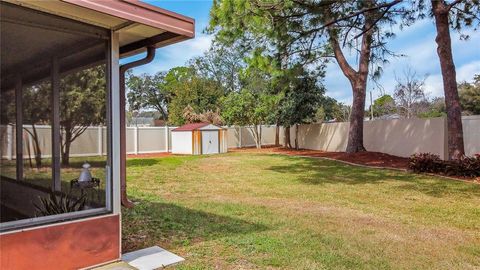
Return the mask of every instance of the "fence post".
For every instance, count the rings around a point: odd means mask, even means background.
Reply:
[[[444,141],[443,150],[444,154],[443,156],[443,160],[447,160],[449,159],[448,144],[448,129],[447,118],[445,117],[443,117],[443,127]]]
[[[102,156],[103,154],[103,130],[102,126],[98,126],[97,129],[97,136],[98,144],[97,142],[98,150],[97,152],[99,156]]]
[[[165,139],[166,151],[164,151],[168,153],[169,151],[169,129],[168,124],[165,124]]]
[[[139,131],[138,126],[134,126],[133,129],[134,132],[133,133],[134,149],[134,154],[137,155],[138,153],[138,135]]]
[[[239,126],[239,146],[237,147],[241,148],[242,146],[242,128],[243,127]]]
[[[7,158],[8,160],[12,160],[13,156],[13,126],[11,125],[7,125]]]

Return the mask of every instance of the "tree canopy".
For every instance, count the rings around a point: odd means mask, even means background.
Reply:
[[[83,70],[70,74],[61,79],[60,86],[60,125],[62,132],[61,140],[62,164],[69,165],[69,155],[71,143],[77,138],[90,126],[101,125],[105,125],[106,115],[106,86],[105,65],[98,66]]]

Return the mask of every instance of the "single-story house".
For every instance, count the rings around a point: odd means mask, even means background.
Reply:
[[[0,4],[1,64],[0,93],[0,139],[13,138],[13,160],[0,159],[0,269],[74,269],[87,268],[119,260],[121,255],[121,204],[128,204],[125,189],[125,72],[130,68],[150,62],[155,56],[156,49],[194,37],[195,22],[191,18],[135,0],[52,0],[48,1],[2,0]],[[93,124],[108,126],[103,138],[107,155],[96,159],[86,157],[80,160],[69,156],[70,143],[82,129],[82,125]],[[27,126],[31,137],[35,138],[35,125],[51,125],[51,136],[41,141],[25,141]],[[27,153],[29,143],[46,145],[49,153]],[[137,57],[135,61],[126,57],[146,53]],[[68,203],[68,209],[61,208]]]
[[[227,130],[219,126],[208,123],[190,123],[171,130],[172,146],[172,154],[188,154],[192,155],[211,154],[226,153],[228,148],[227,139]]]

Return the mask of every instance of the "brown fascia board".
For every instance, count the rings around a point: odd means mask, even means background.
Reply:
[[[125,45],[120,48],[120,54],[122,58],[130,56],[145,51],[147,46],[154,46],[157,48],[163,47],[175,43],[185,40],[190,38],[184,36],[169,32],[164,32],[164,33],[148,38],[141,40]]]
[[[130,21],[146,25],[184,36],[187,38],[193,38],[195,34],[195,23],[194,19],[160,8],[135,0],[97,1],[99,0],[61,0],[61,1],[106,14]]]

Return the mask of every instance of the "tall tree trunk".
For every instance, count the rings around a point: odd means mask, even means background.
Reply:
[[[292,148],[291,144],[290,133],[290,126],[285,126],[287,127],[284,127],[285,138],[284,145],[285,148]]]
[[[366,85],[364,86],[360,83],[356,82],[354,87],[352,108],[350,118],[349,132],[348,137],[348,141],[347,145],[346,152],[351,153],[360,152],[366,150],[363,145],[363,131],[364,113],[366,93]]]
[[[330,27],[328,28],[329,36],[329,41],[334,53],[336,60],[345,76],[350,82],[352,87],[353,97],[352,109],[351,111],[349,132],[346,152],[351,153],[358,152],[366,150],[363,144],[363,123],[365,107],[366,91],[370,60],[371,60],[371,49],[373,32],[375,19],[373,14],[367,12],[365,15],[365,22],[362,28],[364,32],[362,35],[361,46],[359,54],[358,71],[354,70],[347,61],[340,46],[338,33],[336,28]],[[369,5],[373,5],[373,1],[365,0]]]
[[[275,146],[277,146],[277,148],[280,144],[279,136],[280,134],[280,127],[277,123],[275,131]]]
[[[342,71],[349,81],[352,87],[353,99],[349,122],[350,121],[349,133],[346,152],[353,153],[366,150],[363,144],[363,124],[368,74],[368,68],[370,60],[371,32],[367,30],[362,39],[362,45],[360,54],[359,71],[355,71],[348,63],[340,47],[336,33],[332,29],[329,33],[330,37],[330,43],[334,51],[335,57]]]
[[[261,148],[261,130],[258,125],[253,125],[250,129],[254,138],[256,148],[259,149]]]
[[[36,129],[35,124],[32,124],[32,129],[34,144],[34,151],[36,168],[39,169],[41,168],[42,164],[42,159],[41,155],[42,155],[40,146],[39,141],[38,134]]]
[[[261,148],[262,146],[262,125],[259,125],[259,136],[258,140],[259,146],[258,148]]]
[[[461,116],[461,108],[456,79],[456,71],[453,59],[451,44],[451,40],[449,28],[449,12],[450,8],[443,1],[431,0],[432,10],[434,15],[437,35],[435,40],[437,44],[437,53],[439,57],[443,82],[444,91],[447,115],[448,157],[450,159],[457,159],[465,154],[463,136],[463,130]]]
[[[72,134],[71,130],[67,128],[66,130],[65,128],[65,141],[62,148],[61,159],[62,166],[67,167],[69,166],[69,160]]]

